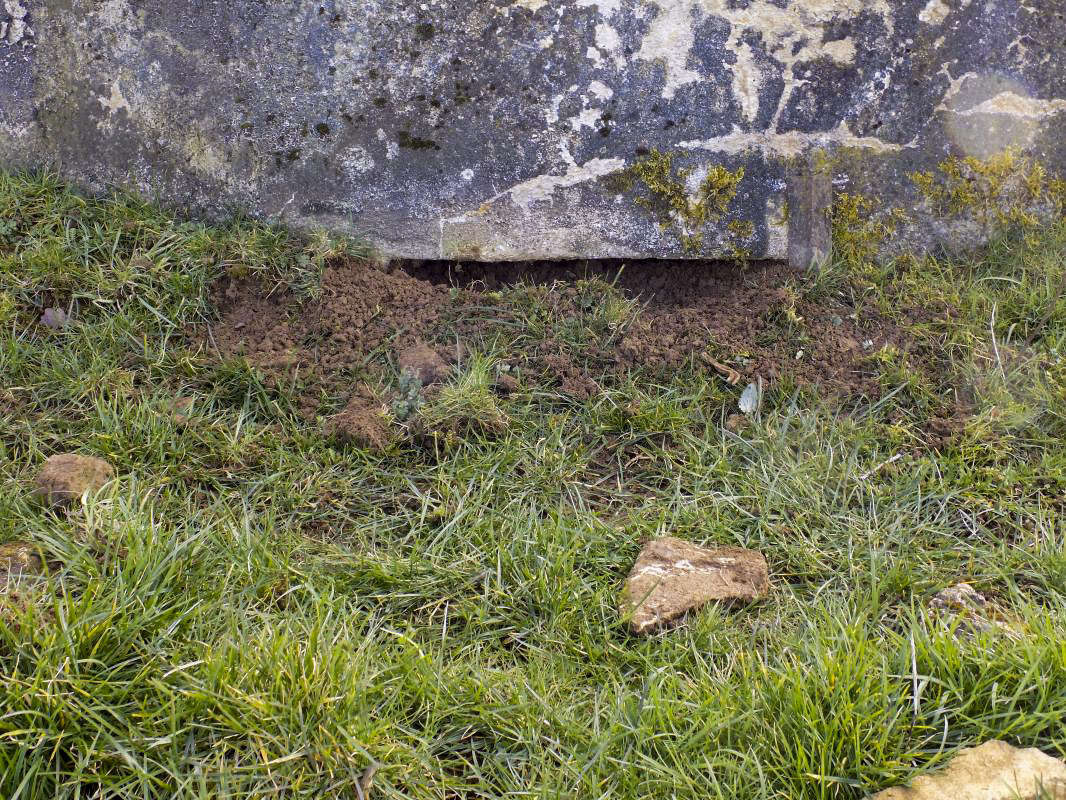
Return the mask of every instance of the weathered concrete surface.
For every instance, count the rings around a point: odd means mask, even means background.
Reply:
[[[90,190],[119,184],[202,213],[244,208],[262,217],[364,233],[388,254],[418,258],[658,257],[711,256],[743,249],[756,256],[785,257],[789,250],[788,180],[790,162],[815,147],[845,154],[830,176],[838,191],[860,192],[913,211],[920,197],[905,176],[955,153],[987,157],[1009,146],[1029,152],[1054,173],[1066,165],[1066,22],[1061,0],[478,0],[3,0],[0,20],[0,166],[51,167]],[[672,154],[693,193],[711,165],[746,170],[726,213],[705,219],[684,252],[680,229],[610,179],[654,149]],[[952,236],[952,230],[916,212],[897,239],[926,243]],[[794,253],[803,250],[798,221],[791,223]]]

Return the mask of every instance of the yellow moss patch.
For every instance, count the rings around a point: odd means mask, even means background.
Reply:
[[[1008,230],[1032,228],[1040,222],[1036,210],[1044,206],[1061,216],[1066,198],[1062,179],[1050,177],[1044,166],[1011,150],[983,161],[973,157],[952,157],[940,163],[935,171],[916,172],[909,176],[936,213],[946,216],[973,214],[988,234],[1001,233]]]
[[[693,170],[686,167],[675,168],[672,153],[654,150],[633,165],[611,178],[618,192],[628,192],[638,185],[646,193],[637,197],[634,202],[655,212],[663,229],[677,226],[684,253],[696,253],[702,248],[703,238],[701,230],[708,222],[727,213],[744,175],[744,168],[740,167],[734,172],[719,165],[711,166],[699,186],[694,197],[689,194],[687,184]]]
[[[875,260],[886,240],[895,233],[901,214],[896,208],[887,217],[874,218],[875,205],[871,199],[860,195],[841,193],[835,196],[831,214],[832,239],[835,256],[853,267]]]

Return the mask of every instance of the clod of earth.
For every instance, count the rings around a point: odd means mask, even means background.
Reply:
[[[50,505],[57,506],[68,505],[88,491],[93,492],[98,490],[114,476],[114,468],[106,461],[96,457],[68,453],[55,455],[48,459],[37,478],[34,494]]]
[[[1019,749],[1001,741],[993,740],[974,748],[963,749],[941,772],[916,778],[909,787],[900,787],[884,790],[873,796],[870,800],[1066,800],[1066,763],[1034,748]]]
[[[325,433],[343,444],[347,444],[379,454],[387,448],[390,438],[388,423],[382,402],[364,387],[354,393],[343,410],[328,419],[325,425]]]
[[[760,552],[737,548],[706,548],[672,537],[665,537],[649,542],[642,550],[628,577],[625,589],[624,611],[631,613],[630,627],[633,633],[644,634],[656,631],[679,619],[688,612],[713,601],[718,601],[730,605],[751,602],[764,596],[769,588],[768,566],[764,556]]]
[[[423,386],[427,386],[442,382],[449,376],[451,369],[449,365],[438,352],[423,342],[417,342],[401,352],[398,358],[398,363],[402,371],[415,376]]]
[[[500,373],[496,376],[494,386],[498,393],[505,395],[510,395],[519,389],[519,381],[513,376],[506,373]]]

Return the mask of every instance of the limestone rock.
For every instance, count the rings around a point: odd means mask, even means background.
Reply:
[[[85,492],[99,490],[114,474],[114,468],[106,461],[96,457],[69,453],[52,456],[48,459],[37,478],[35,494],[54,506],[70,504]]]
[[[983,614],[987,607],[988,603],[985,597],[976,591],[973,587],[966,583],[960,583],[941,591],[930,600],[930,608],[935,610],[971,614],[975,613]]]
[[[910,787],[900,787],[884,790],[873,796],[870,800],[1066,800],[1066,764],[1034,748],[1018,749],[1004,742],[992,740],[977,747],[963,750],[941,771],[914,779]]]
[[[938,592],[929,602],[929,607],[933,614],[941,619],[959,625],[957,629],[977,633],[991,632],[1017,636],[1019,631],[999,617],[996,609],[986,598],[967,583],[960,583]]]
[[[903,208],[887,247],[953,245],[980,229],[973,215],[941,214],[908,176],[932,168],[949,152],[985,159],[1009,149],[1035,157],[1051,176],[1066,168],[1066,92],[1058,65],[1066,29],[1061,0],[1039,3],[926,0],[651,0],[451,1],[434,5],[401,0],[349,0],[320,15],[307,3],[242,0],[192,4],[166,0],[108,3],[92,0],[5,0],[0,7],[25,8],[25,19],[0,11],[8,36],[0,45],[0,165],[7,169],[54,167],[68,181],[94,191],[117,184],[172,205],[223,216],[236,205],[260,218],[357,234],[387,257],[480,261],[607,258],[732,257],[740,248],[754,259],[788,259],[805,268],[829,247],[825,213],[832,186],[810,167],[822,165],[851,195],[873,199],[873,219]],[[698,208],[693,194],[704,175],[740,181]],[[656,213],[666,197],[678,205],[670,216]]]
[[[625,611],[632,611],[631,630],[638,635],[653,632],[680,618],[689,611],[714,601],[732,604],[751,602],[765,595],[769,588],[768,569],[764,556],[759,552],[738,548],[709,549],[672,537],[664,537],[650,542],[644,547],[629,575],[625,590]]]

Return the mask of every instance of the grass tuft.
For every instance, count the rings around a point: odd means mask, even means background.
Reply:
[[[561,315],[549,287],[508,287],[493,301],[513,309],[506,341],[484,341],[401,423],[441,433],[431,448],[416,438],[378,455],[333,445],[292,410],[298,404],[285,385],[269,388],[246,362],[218,360],[188,337],[216,313],[211,282],[226,274],[284,283],[313,303],[322,264],[360,245],[304,238],[241,219],[223,228],[182,221],[128,197],[84,198],[48,176],[0,175],[0,543],[28,540],[55,566],[42,582],[21,587],[0,617],[0,795],[10,798],[145,797],[485,797],[857,798],[943,764],[959,749],[992,737],[1066,756],[1066,553],[1063,534],[1066,299],[1062,299],[1066,229],[1060,224],[1001,241],[973,259],[835,263],[782,297],[780,325],[804,331],[794,298],[822,294],[885,310],[917,346],[872,354],[882,373],[883,397],[854,409],[779,385],[767,390],[758,416],[737,419],[737,388],[716,375],[679,368],[667,381],[638,373],[609,380],[585,402],[565,399],[524,373],[506,395],[497,390],[501,351],[553,342],[578,362],[588,342],[611,344],[641,308],[602,281],[579,283],[580,314]],[[643,541],[666,533],[701,543],[759,548],[771,564],[773,591],[763,603],[733,612],[710,606],[662,637],[633,639],[618,614],[618,591]],[[69,450],[112,460],[119,477],[66,513],[31,503],[32,480],[47,456]],[[1021,635],[966,634],[926,610],[936,591],[965,580],[1009,613]],[[66,325],[41,324],[47,308],[63,308]]]

